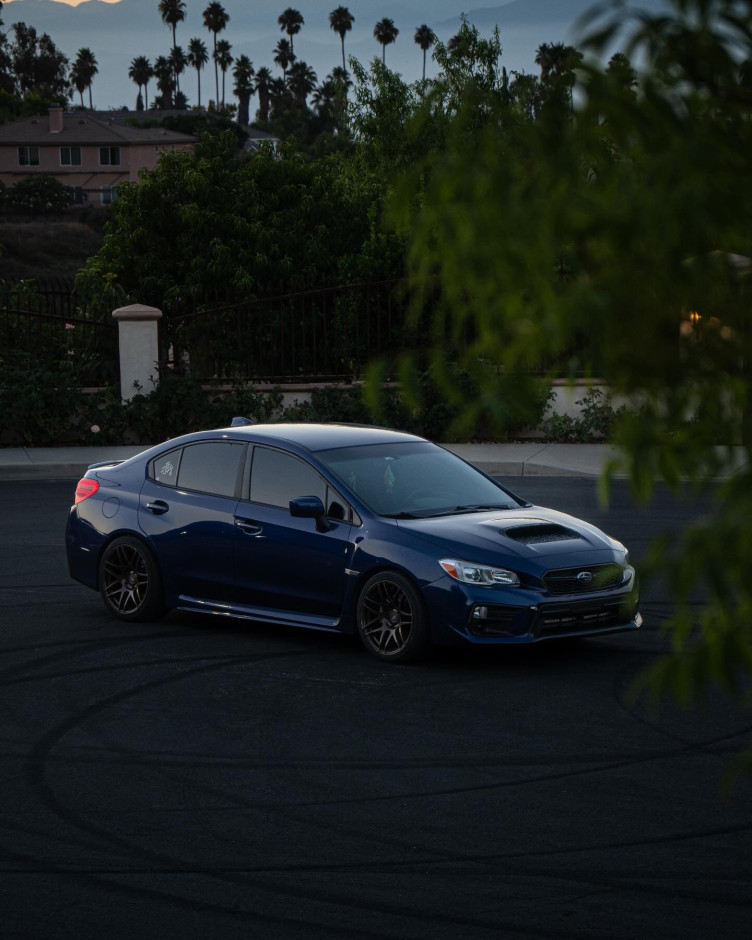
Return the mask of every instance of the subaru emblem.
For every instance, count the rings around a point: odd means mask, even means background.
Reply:
[[[593,579],[593,574],[589,571],[582,571],[577,574],[577,579],[580,583],[586,584],[590,583]]]

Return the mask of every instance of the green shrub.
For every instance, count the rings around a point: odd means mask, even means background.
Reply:
[[[421,374],[414,389],[381,386],[374,400],[372,389],[338,386],[313,389],[310,400],[282,408],[282,391],[259,392],[244,385],[227,392],[207,392],[198,380],[164,372],[157,386],[124,403],[116,386],[94,394],[81,394],[71,362],[65,362],[49,367],[36,367],[20,361],[12,365],[0,361],[0,434],[4,444],[33,446],[70,444],[103,445],[154,443],[194,431],[228,426],[236,415],[258,421],[376,423],[437,440],[497,439],[539,423],[546,400],[545,386],[537,380],[499,378],[493,402],[476,401],[474,424],[467,425],[468,411],[443,397],[441,381],[432,371]],[[449,373],[455,393],[461,400],[476,393],[473,378],[452,366]],[[592,422],[605,420],[605,411],[592,402]],[[525,408],[515,404],[524,392]]]
[[[472,373],[452,363],[437,363],[417,377],[401,374],[402,390],[389,395],[379,390],[372,380],[369,384],[369,402],[379,422],[433,439],[448,442],[467,440],[504,440],[525,429],[537,427],[543,418],[549,394],[549,385],[535,376],[524,374],[505,375],[497,373],[486,362],[478,361]]]
[[[0,435],[8,444],[20,446],[48,446],[77,441],[80,437],[80,417],[82,406],[82,397],[72,365],[65,361],[49,365],[35,363],[17,355],[12,363],[0,359]]]
[[[73,200],[71,189],[60,182],[52,176],[42,175],[34,175],[22,179],[15,183],[6,193],[6,202],[21,209],[36,213],[44,213],[64,209],[71,205]]]
[[[217,426],[217,412],[212,398],[206,394],[198,380],[181,376],[165,371],[155,388],[146,394],[138,394],[125,405],[128,424],[140,441],[159,442],[182,434]]]
[[[282,393],[278,390],[262,393],[242,385],[227,393],[206,392],[197,380],[168,373],[164,374],[158,385],[146,394],[139,394],[126,403],[121,400],[119,390],[114,387],[96,395],[88,396],[83,407],[81,422],[81,442],[87,444],[154,443],[192,431],[229,426],[234,416],[243,416],[259,422],[269,421],[281,412]]]
[[[369,410],[363,399],[360,388],[327,387],[314,389],[311,393],[310,401],[296,403],[284,409],[282,419],[286,421],[319,422],[370,423],[371,419]]]
[[[580,414],[575,417],[553,413],[551,403],[553,392],[549,398],[547,409],[548,414],[542,426],[547,437],[556,442],[583,443],[601,441],[609,439],[616,420],[626,411],[623,405],[615,409],[608,394],[597,388],[590,388],[583,397],[575,401],[581,408]]]
[[[274,389],[268,392],[259,392],[248,386],[238,386],[228,393],[218,396],[215,400],[218,426],[228,426],[234,417],[239,416],[245,417],[258,422],[270,422],[281,415],[283,395],[279,389]]]

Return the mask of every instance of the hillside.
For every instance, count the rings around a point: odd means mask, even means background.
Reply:
[[[106,210],[74,212],[47,218],[20,216],[0,216],[0,279],[11,280],[51,277],[72,278],[88,258],[99,250],[103,241],[103,228],[108,214]]]

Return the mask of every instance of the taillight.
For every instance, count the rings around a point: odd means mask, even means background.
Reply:
[[[75,493],[75,504],[76,504],[94,495],[98,490],[100,486],[99,482],[94,479],[84,477],[78,482]]]

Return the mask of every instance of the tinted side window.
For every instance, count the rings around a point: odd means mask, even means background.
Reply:
[[[317,471],[300,459],[289,454],[262,447],[255,447],[251,476],[250,497],[252,501],[287,509],[291,499],[303,496],[317,496],[325,503],[326,497],[326,484]]]
[[[152,478],[163,485],[176,486],[179,466],[182,451],[179,449],[157,457],[152,461],[151,476]]]
[[[235,495],[245,445],[240,443],[222,442],[207,442],[186,446],[183,451],[178,474],[178,485],[182,488],[228,497]]]

